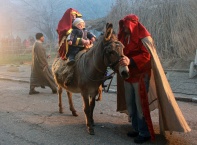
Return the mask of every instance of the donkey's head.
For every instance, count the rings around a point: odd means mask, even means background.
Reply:
[[[106,26],[106,31],[104,35],[103,41],[104,49],[104,60],[105,64],[115,71],[115,72],[119,71],[120,76],[125,79],[127,79],[129,76],[129,70],[127,66],[120,66],[119,64],[120,58],[124,56],[123,52],[124,46],[120,41],[119,42],[114,32],[113,31],[113,25],[111,23],[107,23]]]

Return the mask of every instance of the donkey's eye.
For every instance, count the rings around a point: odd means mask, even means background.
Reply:
[[[107,53],[111,55],[113,52],[113,51],[108,49],[107,52]]]
[[[115,55],[115,52],[114,51],[110,51],[110,55]]]

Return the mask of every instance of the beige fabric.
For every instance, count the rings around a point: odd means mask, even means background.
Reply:
[[[153,75],[156,81],[153,82],[155,82],[156,92],[153,93],[156,94],[158,96],[159,110],[160,131],[164,133],[164,131],[168,131],[173,132],[171,131],[183,132],[187,132],[191,131],[191,130],[186,121],[176,101],[173,93],[170,86],[165,74],[162,66],[159,59],[155,48],[154,43],[151,37],[149,36],[143,39],[142,40],[142,41],[144,45],[150,52],[152,56],[152,61]],[[152,90],[151,88],[150,92]]]
[[[155,79],[153,74],[153,70],[151,70],[151,75],[149,89],[148,95],[149,107],[150,111],[152,111],[158,108],[158,103],[156,89],[155,83]]]
[[[32,52],[32,60],[31,73],[30,82],[30,86],[33,86],[38,87],[42,85],[43,86],[49,86],[52,90],[56,90],[56,85],[54,79],[52,75],[51,69],[49,68],[47,60],[46,51],[41,42],[36,41],[33,47]]]

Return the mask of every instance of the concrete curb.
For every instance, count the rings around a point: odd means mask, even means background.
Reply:
[[[30,83],[30,81],[23,80],[19,79],[11,78],[0,77],[0,80],[15,81],[17,82]]]
[[[192,98],[192,102],[197,103],[197,98],[195,97],[196,98]]]
[[[178,96],[180,97],[176,97],[174,98],[178,101],[188,102],[192,102],[197,103],[197,98],[195,97],[182,97]],[[108,92],[104,91],[106,93],[117,93],[117,90],[113,89],[109,89],[109,91]],[[174,94],[176,94],[175,92]]]
[[[166,69],[163,71],[168,72],[166,71],[171,71],[180,72],[189,73],[189,69]]]
[[[190,98],[186,97],[188,98],[184,97],[176,97],[174,98],[178,101],[189,102],[193,102],[193,98]]]

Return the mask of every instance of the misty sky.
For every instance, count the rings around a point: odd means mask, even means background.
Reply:
[[[110,11],[112,7],[115,2],[115,0],[107,0],[109,1],[103,0],[96,1],[90,0],[36,0],[0,0],[0,38],[11,34],[15,36],[18,35],[22,37],[26,37],[32,33],[34,33],[36,29],[34,23],[39,20],[40,22],[41,17],[45,18],[50,17],[49,21],[54,29],[55,30],[58,23],[61,18],[66,10],[67,9],[71,7],[76,9],[81,13],[83,14],[83,19],[87,20],[100,18],[106,16],[109,11]]]

